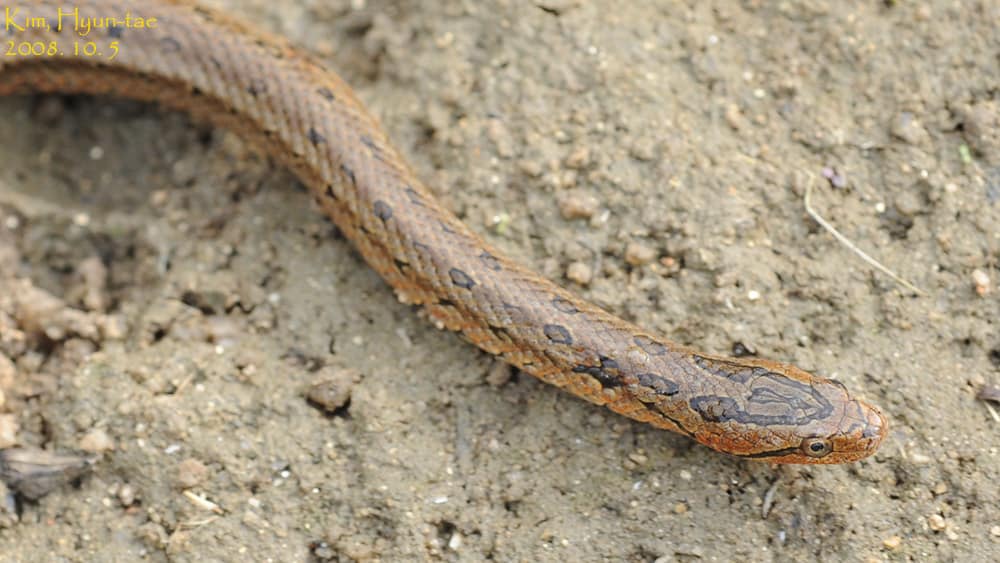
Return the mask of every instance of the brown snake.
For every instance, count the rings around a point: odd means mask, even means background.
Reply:
[[[39,0],[9,5],[0,68],[0,94],[39,92],[102,94],[160,103],[244,135],[297,174],[322,208],[405,303],[420,304],[437,324],[459,333],[481,349],[549,383],[625,416],[689,436],[709,447],[728,454],[783,463],[837,463],[857,461],[875,452],[886,434],[888,425],[879,410],[852,396],[842,384],[807,373],[790,365],[759,359],[732,359],[706,354],[653,335],[581,299],[499,253],[437,202],[390,144],[384,132],[341,79],[289,44],[183,0],[77,0],[73,3]],[[134,25],[97,28],[84,37],[73,30],[73,14],[63,17],[64,30],[56,30],[60,6],[85,18],[131,17]],[[134,18],[156,18],[155,24],[137,29]]]

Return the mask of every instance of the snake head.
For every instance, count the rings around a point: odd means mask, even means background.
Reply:
[[[875,452],[887,434],[888,424],[882,413],[875,407],[853,397],[844,385],[834,380],[817,377],[790,365],[759,359],[731,359],[695,355],[692,359],[697,367],[725,387],[726,393],[706,393],[690,398],[687,405],[697,414],[708,431],[694,433],[696,439],[712,448],[734,455],[777,463],[820,464],[848,463],[867,457]]]
[[[872,455],[879,447],[888,432],[888,422],[879,409],[861,400],[853,398],[846,394],[838,397],[840,408],[827,419],[807,425],[792,434],[791,441],[798,440],[798,445],[783,451],[755,457],[776,463],[823,464],[849,463],[857,461]],[[838,383],[822,379],[819,385],[832,384],[836,387],[841,387]]]

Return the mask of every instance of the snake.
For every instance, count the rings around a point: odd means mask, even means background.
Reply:
[[[422,310],[436,326],[457,333],[482,350],[532,376],[626,417],[683,435],[724,454],[774,463],[825,464],[856,462],[873,454],[888,433],[887,419],[878,408],[853,395],[841,382],[811,374],[790,364],[750,356],[728,357],[703,352],[643,329],[587,301],[501,253],[447,209],[420,180],[349,86],[314,55],[285,38],[257,30],[231,16],[187,0],[137,0],[15,1],[6,5],[0,73],[0,95],[49,94],[109,96],[153,103],[236,133],[290,170],[371,267],[393,288],[399,301]]]

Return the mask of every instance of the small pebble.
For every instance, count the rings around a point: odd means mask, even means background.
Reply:
[[[990,284],[991,281],[989,275],[984,271],[980,269],[974,269],[971,275],[972,280],[975,292],[978,296],[983,297],[990,293],[991,289]]]
[[[542,166],[539,162],[532,160],[523,160],[518,163],[520,171],[526,175],[535,178],[539,177],[543,174],[544,170]]]
[[[203,482],[208,476],[208,468],[199,460],[192,458],[187,458],[179,463],[177,467],[176,483],[179,488],[184,489],[189,489],[197,486]]]
[[[327,366],[318,371],[316,375],[317,381],[311,385],[306,395],[308,401],[312,404],[331,414],[345,406],[350,400],[352,390],[355,384],[360,381],[360,375],[356,370]]]
[[[680,271],[680,263],[674,257],[670,256],[665,256],[660,258],[659,262],[666,270],[665,274],[672,274],[676,273]]]
[[[94,453],[101,453],[114,450],[115,446],[113,441],[104,429],[93,429],[81,438],[79,444],[79,448],[85,452]]]
[[[9,387],[14,384],[14,378],[17,374],[17,369],[12,361],[0,351],[0,387]]]
[[[890,130],[892,135],[909,144],[914,145],[919,144],[923,138],[927,136],[926,132],[912,113],[908,112],[902,112],[896,116],[891,125]]]
[[[117,495],[119,501],[123,507],[130,507],[135,503],[136,497],[136,493],[135,489],[132,485],[126,484],[121,487]]]
[[[582,262],[573,262],[568,267],[566,273],[566,277],[570,280],[580,285],[587,285],[592,281],[593,273],[590,266]]]
[[[628,458],[636,464],[639,465],[645,465],[648,461],[648,457],[642,453],[637,451],[628,455]]]
[[[894,204],[897,211],[904,217],[913,217],[922,212],[924,205],[922,197],[916,190],[906,190],[895,199]]]
[[[987,101],[983,100],[959,112],[962,119],[962,130],[964,138],[972,149],[983,156],[988,161],[992,161],[1000,152],[1000,135],[998,131],[1000,127],[1000,103],[992,100]]]
[[[724,117],[727,123],[733,130],[738,131],[746,127],[746,121],[741,110],[737,104],[728,104],[725,110]]]
[[[173,182],[178,186],[189,186],[198,175],[197,162],[192,157],[186,157],[175,161],[171,169]]]
[[[946,521],[941,515],[937,514],[933,514],[929,516],[928,515],[927,520],[928,524],[932,530],[937,531],[941,531],[945,529],[947,525]]]
[[[895,535],[890,537],[883,540],[883,546],[888,549],[892,551],[897,551],[901,548],[903,539],[899,535]]]
[[[821,172],[822,176],[827,179],[832,187],[841,189],[847,186],[847,181],[845,176],[832,167],[824,167]]]
[[[642,266],[651,262],[657,257],[656,251],[652,248],[641,243],[635,242],[631,242],[626,246],[624,258],[627,263],[633,266]]]
[[[9,448],[17,444],[17,435],[19,431],[19,424],[16,416],[12,414],[0,414],[0,449]]]
[[[1000,537],[1000,525],[997,525],[990,528],[990,534],[994,536],[995,537]]]
[[[569,220],[581,218],[588,219],[592,217],[597,211],[599,207],[599,202],[597,198],[592,195],[580,193],[574,190],[566,193],[559,199],[558,204],[561,214],[565,219]]]
[[[638,160],[645,161],[651,161],[655,159],[656,155],[656,147],[653,139],[643,138],[635,141],[630,148],[629,154]]]
[[[566,159],[565,163],[566,167],[573,169],[579,169],[587,167],[590,162],[590,153],[588,147],[579,147],[574,149]]]
[[[501,361],[495,361],[489,370],[486,376],[486,380],[488,384],[495,388],[501,387],[509,381],[513,375],[513,367]]]

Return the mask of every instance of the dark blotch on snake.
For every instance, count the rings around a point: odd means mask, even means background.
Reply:
[[[425,205],[419,193],[411,186],[407,185],[404,191],[408,196],[411,202],[419,206],[424,207]]]
[[[488,252],[484,252],[479,256],[484,266],[489,269],[495,271],[500,271],[501,267],[499,262],[497,258]]]
[[[579,309],[570,301],[561,297],[557,297],[552,300],[553,306],[559,311],[568,314],[575,314],[579,312]]]
[[[315,128],[310,127],[307,134],[310,142],[315,146],[326,142],[325,137],[318,132]]]
[[[667,351],[666,347],[660,343],[647,336],[638,335],[633,338],[634,343],[650,356],[659,356],[664,355]]]
[[[357,185],[355,173],[352,168],[347,165],[342,163],[340,166],[341,171],[347,176],[352,185]]]
[[[571,334],[566,328],[560,325],[552,324],[547,324],[543,326],[543,331],[545,335],[550,341],[561,344],[570,345],[573,341]]]
[[[679,387],[675,382],[657,374],[651,373],[642,373],[637,376],[638,381],[642,386],[653,390],[658,395],[671,396],[679,393]]]
[[[457,286],[466,289],[470,289],[476,284],[466,273],[461,270],[456,268],[449,269],[449,275],[453,283]]]
[[[166,37],[161,40],[161,44],[163,45],[163,51],[166,53],[176,52],[181,50],[181,44],[177,40],[172,37]]]
[[[376,200],[373,204],[374,215],[380,219],[384,222],[392,218],[393,213],[392,209],[388,204],[381,200]]]
[[[614,359],[603,356],[599,356],[600,366],[595,366],[579,365],[574,367],[572,371],[576,373],[585,373],[597,379],[603,387],[607,388],[616,387],[621,387],[623,383],[618,373],[619,366]]]

